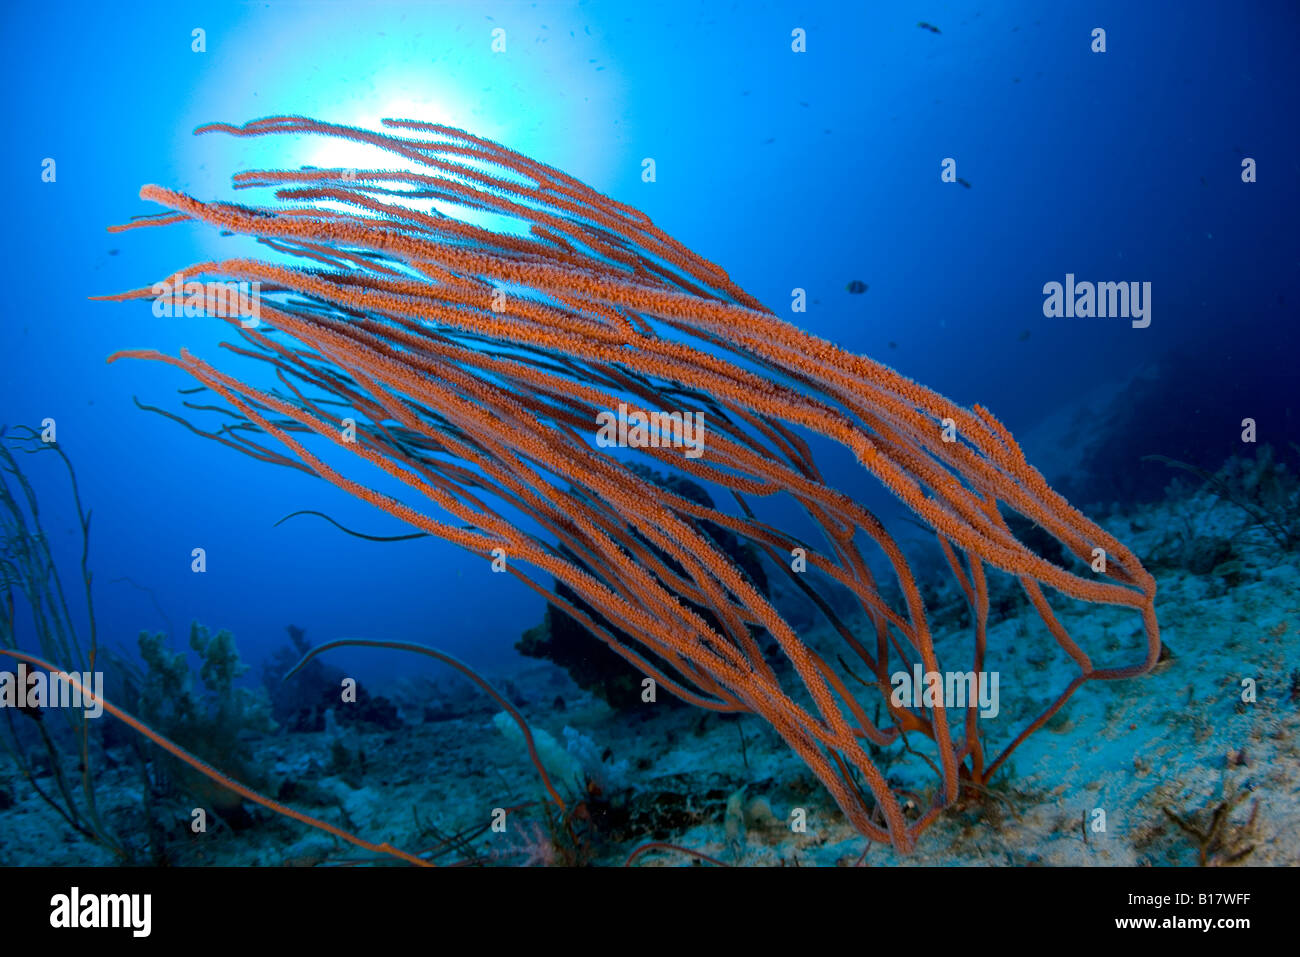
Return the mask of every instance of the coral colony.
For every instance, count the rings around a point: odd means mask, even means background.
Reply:
[[[658,688],[702,709],[760,715],[801,758],[861,834],[906,852],[966,787],[983,788],[1024,740],[1051,719],[1083,683],[1135,677],[1152,668],[1160,653],[1153,578],[1124,545],[1069,505],[1026,460],[1011,435],[987,409],[962,407],[865,356],[855,355],[783,321],[734,284],[723,270],[673,240],[642,214],[537,161],[460,130],[409,120],[386,120],[382,132],[281,116],[196,131],[242,137],[312,134],[374,146],[419,167],[419,172],[306,168],[239,172],[234,186],[274,190],[268,206],[207,202],[166,187],[146,185],[140,196],[165,208],[117,230],[196,222],[256,240],[297,262],[242,258],[187,264],[158,287],[173,290],[181,278],[261,290],[258,327],[208,303],[243,338],[237,352],[263,362],[285,387],[267,391],[196,356],[135,349],[111,357],[170,363],[225,400],[239,424],[208,435],[255,458],[319,476],[421,531],[493,560],[583,625]],[[857,494],[867,476],[873,476],[929,530],[970,607],[969,675],[997,670],[986,649],[990,571],[1011,576],[1075,670],[1063,688],[1015,688],[1032,706],[1008,710],[1028,721],[991,748],[979,718],[996,710],[996,687],[971,684],[961,703],[925,691],[940,668],[925,602],[900,545]],[[850,593],[867,626],[855,631],[825,607],[842,645],[829,655],[807,643],[706,528],[719,529],[761,551],[802,588],[810,571]],[[1137,647],[1124,662],[1069,635],[1053,609],[1070,600],[1131,608],[1139,626]],[[419,863],[420,857],[352,835],[263,796],[193,757],[114,704],[103,706],[196,769],[252,800],[359,845]],[[932,797],[919,803],[882,771],[874,754],[899,744],[934,768]],[[736,515],[651,480],[622,446],[722,492]],[[815,540],[759,519],[751,503],[770,497],[798,503],[820,534]],[[402,501],[350,479],[339,452],[365,460],[406,485]],[[813,456],[830,442],[849,450],[863,471],[850,482],[833,483]],[[598,443],[597,429],[653,421],[674,441]],[[500,232],[440,211],[422,212],[392,200],[506,216],[522,228]],[[1052,562],[1011,530],[1032,523],[1064,548]],[[105,298],[154,300],[150,286]],[[890,677],[900,671],[914,685],[896,696]],[[334,445],[329,462],[313,446]]]

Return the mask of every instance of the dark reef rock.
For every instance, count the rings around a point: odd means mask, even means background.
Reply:
[[[1004,517],[1012,534],[1039,557],[1061,567],[1068,567],[1071,559],[1061,542],[1031,519],[1012,512],[1006,512]]]
[[[1067,475],[1047,476],[1066,499],[1081,507],[1106,502],[1136,503],[1164,499],[1171,476],[1168,467],[1146,459],[1155,453],[1212,471],[1219,468],[1226,457],[1241,449],[1242,418],[1253,410],[1268,410],[1260,419],[1261,434],[1278,438],[1295,435],[1297,414],[1294,372],[1276,346],[1276,334],[1265,329],[1252,336],[1232,322],[1211,340],[1169,351],[1143,375],[1135,377],[1109,408],[1099,413],[1099,428],[1091,428],[1080,459],[1082,466]]]
[[[338,722],[346,726],[361,726],[386,730],[396,730],[403,727],[403,722],[395,704],[385,697],[371,694],[359,681],[356,686],[356,700],[352,702],[341,702],[339,688],[327,690],[323,694],[320,702],[321,710],[332,709]]]
[[[282,677],[311,649],[303,629],[290,624],[287,628],[291,644],[278,649],[263,666],[263,683],[270,695],[274,720],[292,732],[317,732],[325,730],[325,712],[333,709],[338,722],[345,725],[368,725],[392,731],[403,724],[394,703],[381,696],[373,696],[358,682],[355,702],[343,703],[341,696],[345,673],[314,658],[288,680]]]
[[[570,615],[552,604],[547,607],[544,621],[525,632],[515,647],[525,656],[547,659],[564,668],[578,685],[597,694],[618,710],[645,707],[641,700],[641,683],[644,676]],[[710,522],[699,522],[700,530],[732,559],[761,593],[768,594],[768,580],[755,548],[729,531]],[[706,490],[689,479],[673,475],[663,475],[635,464],[631,469],[656,484],[696,503],[712,508],[714,503]],[[656,664],[661,663],[628,635],[606,621],[565,584],[557,581],[555,589],[557,595],[585,614],[606,625],[621,644],[633,648]],[[716,617],[701,607],[691,605],[710,625],[717,627]],[[656,701],[677,703],[677,699],[667,692],[660,692]],[[670,567],[677,567],[675,562],[658,552]],[[572,555],[566,556],[577,563]]]

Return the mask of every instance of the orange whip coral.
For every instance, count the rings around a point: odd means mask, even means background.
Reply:
[[[264,363],[276,381],[261,389],[191,354],[133,350],[112,356],[157,360],[180,367],[230,403],[233,422],[205,435],[250,455],[317,475],[419,529],[484,556],[506,556],[508,571],[576,619],[664,689],[703,708],[759,714],[799,754],[861,834],[906,851],[967,782],[980,785],[1086,681],[1132,677],[1152,668],[1160,651],[1153,579],[1125,546],[1066,503],[1027,462],[1009,432],[985,408],[964,408],[882,365],[786,324],[735,285],[724,271],[673,240],[638,212],[541,163],[459,130],[408,120],[386,120],[384,133],[285,116],[198,129],[244,137],[312,133],[377,146],[422,171],[316,169],[251,171],[234,176],[236,188],[271,187],[276,203],[259,207],[205,201],[151,184],[140,195],[169,209],[115,230],[197,221],[256,239],[280,254],[277,262],[242,258],[193,264],[164,281],[260,282],[262,324],[248,328],[226,315],[245,342],[225,347]],[[903,707],[890,701],[890,675],[897,667],[941,670],[924,601],[899,544],[874,514],[823,475],[812,455],[809,438],[841,444],[933,533],[973,612],[972,670],[985,671],[989,566],[1014,577],[1077,673],[996,755],[986,754],[976,704]],[[672,447],[645,447],[640,453],[732,495],[735,513],[699,503],[655,484],[593,440],[598,415],[621,406],[643,415],[670,409],[704,416],[710,436],[699,458]],[[847,664],[834,665],[798,633],[702,527],[711,522],[760,548],[814,600],[869,678],[875,720],[846,684]],[[1057,619],[1044,588],[1079,601],[1131,607],[1141,616],[1146,656],[1126,665],[1099,667]],[[931,805],[912,810],[872,759],[872,749],[926,741],[937,780]],[[361,484],[308,447],[312,434],[385,471],[416,495],[414,505]],[[792,554],[852,594],[866,621],[861,634],[837,618],[794,568]],[[822,538],[810,542],[758,518],[750,500],[781,495],[800,504]],[[1046,560],[1011,532],[1009,515],[1023,515],[1094,571],[1075,571]],[[547,587],[546,576],[566,585],[598,614],[589,616]],[[886,563],[897,590],[879,588],[867,552]],[[757,640],[765,630],[785,661],[768,661]],[[201,292],[207,313],[222,315],[214,286]],[[148,287],[105,298],[153,299]]]

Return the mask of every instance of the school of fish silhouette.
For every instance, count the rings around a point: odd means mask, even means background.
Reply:
[[[205,201],[152,184],[139,194],[166,209],[114,230],[197,222],[264,243],[278,261],[239,258],[190,264],[163,280],[161,288],[198,282],[205,315],[222,317],[239,334],[242,378],[192,354],[133,349],[112,356],[164,362],[183,370],[230,405],[224,426],[201,434],[260,460],[317,475],[417,529],[504,564],[511,575],[565,611],[665,691],[701,708],[762,716],[817,776],[857,832],[905,852],[967,786],[978,789],[1086,682],[1130,678],[1150,670],[1160,654],[1154,580],[1126,547],[1067,503],[1027,461],[1009,432],[987,409],[962,407],[871,359],[845,351],[782,320],[734,284],[723,270],[672,239],[642,214],[533,159],[460,130],[411,120],[386,119],[380,131],[278,115],[237,126],[214,123],[195,132],[250,137],[311,134],[379,148],[420,170],[312,168],[239,172],[236,189],[271,188],[275,200],[264,207]],[[989,571],[1011,575],[1074,671],[1065,688],[1025,687],[1038,714],[988,752],[976,702],[893,703],[891,673],[942,670],[921,590],[896,537],[848,489],[825,478],[811,451],[828,443],[840,444],[932,533],[970,607],[969,670],[988,671]],[[629,468],[629,451],[593,443],[594,423],[614,409],[648,418],[670,408],[707,422],[707,444],[693,457],[665,442],[635,452],[723,493],[736,508],[706,507]],[[767,555],[823,611],[828,639],[803,638],[702,527],[707,522],[727,530]],[[1068,600],[1132,608],[1143,632],[1126,663],[1100,665],[1063,627],[1052,604]],[[934,785],[920,802],[880,770],[881,748],[920,757],[933,769]],[[818,532],[815,541],[759,519],[754,500],[780,497],[797,502]],[[419,857],[362,839],[269,800],[203,766],[246,797],[363,846],[420,863]],[[1055,538],[1070,557],[1053,563],[1011,531],[1015,515]],[[257,322],[242,318],[222,300],[231,283],[261,290]],[[350,466],[376,467],[402,484],[402,499],[361,484]],[[840,618],[800,571],[852,596],[856,612]],[[597,614],[590,616],[555,593],[560,581]],[[157,285],[104,298],[158,300]],[[249,383],[249,359],[263,362],[268,386]]]

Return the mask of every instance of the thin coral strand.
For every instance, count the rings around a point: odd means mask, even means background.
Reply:
[[[98,703],[106,711],[175,757],[216,783],[248,800],[276,813],[330,834],[340,839],[374,853],[388,855],[418,866],[432,866],[429,862],[385,843],[372,843],[329,823],[275,801],[223,774],[104,698],[96,696],[82,684],[76,673],[66,672],[36,656],[10,649],[0,648],[0,654],[36,667],[50,673],[58,672],[85,701]]]

